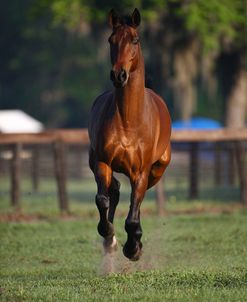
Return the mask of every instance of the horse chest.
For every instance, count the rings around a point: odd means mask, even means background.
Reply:
[[[110,141],[109,139],[104,145],[104,152],[107,163],[111,166],[114,171],[129,174],[135,171],[140,169],[142,165],[142,161],[143,153],[142,146],[143,144],[140,138],[125,135],[114,135],[114,132]]]

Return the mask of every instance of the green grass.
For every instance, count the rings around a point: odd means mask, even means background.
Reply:
[[[129,204],[127,188],[124,184],[115,224],[115,228],[120,248],[110,262],[113,271],[112,275],[104,275],[110,260],[103,256],[101,240],[96,230],[98,215],[94,202],[95,186],[92,182],[69,182],[71,216],[61,218],[58,211],[55,184],[48,181],[42,182],[39,193],[33,193],[30,184],[24,181],[22,198],[23,216],[20,220],[10,222],[3,219],[0,225],[0,301],[196,301],[246,301],[247,289],[247,227],[246,210],[236,208],[237,204],[229,199],[226,204],[208,199],[188,202],[175,198],[172,194],[168,197],[167,208],[169,215],[162,217],[155,217],[154,192],[149,192],[142,206],[143,248],[144,252],[140,261],[134,263],[127,260],[122,254],[121,247],[127,238],[124,229],[124,222]],[[8,199],[7,187],[3,185],[4,189],[0,196],[0,211],[5,218],[12,213]],[[198,213],[191,215],[184,215],[187,210]],[[229,207],[235,211],[226,211]],[[180,215],[171,215],[178,211]],[[222,211],[215,211],[216,207]]]
[[[96,232],[97,218],[83,218],[79,220],[68,221],[54,218],[46,221],[34,221],[30,223],[2,223],[0,227],[1,243],[0,249],[1,257],[1,301],[134,301],[246,301],[247,279],[246,262],[247,264],[246,232],[247,226],[245,214],[237,213],[229,215],[173,216],[160,218],[152,217],[145,217],[142,222],[144,233],[143,237],[144,251],[142,259],[136,263],[128,262],[121,253],[121,245],[125,240],[124,225],[124,218],[116,218],[116,231],[120,247],[115,257],[114,274],[109,276],[102,275],[102,249],[100,239]]]

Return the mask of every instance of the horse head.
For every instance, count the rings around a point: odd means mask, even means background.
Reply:
[[[110,55],[111,59],[112,69],[110,73],[110,77],[115,87],[124,87],[127,83],[131,72],[135,71],[138,65],[140,54],[140,47],[138,34],[136,30],[140,23],[141,19],[138,9],[135,9],[131,15],[122,17],[120,16],[112,9],[109,14],[109,23],[112,29],[112,33],[108,40],[110,44]]]

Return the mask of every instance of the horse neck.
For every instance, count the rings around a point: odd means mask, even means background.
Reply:
[[[130,73],[128,82],[125,87],[121,88],[115,88],[115,99],[120,117],[124,127],[129,127],[134,126],[139,124],[142,117],[142,113],[144,109],[144,92],[145,86],[144,64],[143,59],[140,52],[139,62],[137,67],[134,71]]]

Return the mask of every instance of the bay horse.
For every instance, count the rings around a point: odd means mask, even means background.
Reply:
[[[106,253],[110,253],[116,249],[117,243],[114,233],[113,220],[120,193],[120,183],[113,175],[113,171],[125,174],[130,179],[131,189],[131,201],[128,215],[125,222],[125,229],[127,233],[127,240],[123,248],[124,255],[131,260],[135,261],[139,259],[142,253],[142,245],[141,241],[142,231],[140,220],[140,206],[146,191],[158,182],[170,161],[171,153],[170,145],[171,123],[169,112],[162,98],[153,91],[145,87],[144,62],[141,50],[140,41],[137,31],[141,18],[139,11],[135,9],[132,15],[121,17],[112,9],[109,14],[109,22],[112,29],[112,33],[109,38],[110,48],[110,55],[112,67],[110,77],[115,87],[113,91],[106,92],[96,98],[91,110],[89,129],[90,146],[89,153],[89,165],[94,174],[97,185],[96,203],[100,217],[98,225],[98,232],[104,239],[103,245]]]

